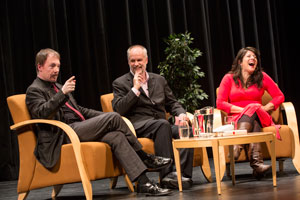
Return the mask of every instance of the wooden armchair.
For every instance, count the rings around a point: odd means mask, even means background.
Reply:
[[[212,182],[211,170],[210,167],[207,153],[206,148],[197,148],[195,149],[194,150],[194,157],[193,166],[200,166],[205,178],[206,178],[208,182]],[[113,99],[113,93],[108,93],[110,94],[105,94],[100,96],[100,100],[103,113],[104,112],[113,112],[112,103],[111,103]],[[151,153],[153,154],[155,153],[153,140],[152,140],[148,138],[138,138],[138,139],[143,146],[143,150],[147,152],[147,153]],[[131,127],[131,131],[136,135],[135,131],[132,124],[127,118],[123,117],[129,127]],[[188,113],[188,117],[192,118],[193,116],[192,114]]]
[[[26,198],[30,190],[49,186],[53,186],[52,198],[56,197],[65,183],[82,182],[85,195],[88,200],[92,199],[92,191],[91,180],[94,180],[106,178],[112,178],[111,188],[115,187],[115,183],[114,178],[123,175],[130,191],[134,191],[132,183],[117,160],[113,156],[109,145],[101,142],[80,142],[78,137],[72,128],[66,124],[62,122],[54,120],[36,119],[31,119],[25,101],[26,94],[21,94],[8,97],[7,100],[8,106],[12,117],[15,124],[11,126],[11,130],[16,130],[18,135],[20,167],[17,191],[19,195],[17,199],[21,200]],[[36,159],[34,155],[34,150],[37,142],[35,133],[33,132],[32,125],[38,123],[48,124],[59,127],[67,134],[70,139],[71,143],[62,145],[60,160],[58,162],[51,170],[44,168]]]
[[[283,163],[286,158],[291,158],[294,166],[300,175],[300,151],[298,129],[297,120],[295,110],[293,104],[290,102],[283,102],[279,108],[271,112],[271,115],[275,124],[280,124],[281,128],[279,130],[282,140],[276,140],[275,142],[276,154],[276,158],[279,163],[279,171],[283,171]],[[217,120],[224,123],[223,119],[227,114],[224,112],[216,109],[217,114],[214,116],[218,118]],[[262,144],[262,150],[264,159],[269,159],[270,157],[269,153],[268,148],[265,144]],[[263,96],[262,103],[264,105],[268,103],[271,99],[271,96],[266,91]],[[272,126],[266,127],[261,130],[264,132],[272,132],[276,135],[276,129]],[[243,150],[237,162],[242,162],[247,160],[246,152]],[[225,147],[225,155],[226,163],[229,164],[228,151],[228,147]],[[227,174],[229,174],[229,168],[227,168]]]

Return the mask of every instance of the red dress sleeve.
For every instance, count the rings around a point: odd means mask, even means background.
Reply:
[[[271,95],[272,99],[271,101],[274,105],[275,109],[282,103],[284,102],[284,95],[278,87],[276,83],[263,71],[263,84],[262,88],[258,88],[255,84],[246,89],[240,87],[240,86],[236,85],[233,79],[233,74],[226,74],[223,78],[220,84],[218,92],[216,104],[217,104],[217,108],[231,114],[230,112],[232,105],[238,106],[243,108],[252,103],[257,103],[262,104],[262,97],[265,90]]]
[[[273,109],[276,110],[279,106],[280,104],[284,102],[285,98],[282,92],[277,85],[271,78],[271,77],[264,72],[263,73],[264,76],[263,81],[263,86],[265,90],[267,90],[270,95],[271,95],[272,99],[270,102],[273,103],[275,108]]]
[[[229,97],[231,89],[233,79],[231,74],[226,74],[223,78],[218,89],[217,99],[216,102],[217,108],[224,111],[229,114],[232,104],[229,103]]]

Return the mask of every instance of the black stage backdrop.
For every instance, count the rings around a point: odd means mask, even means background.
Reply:
[[[18,175],[18,148],[16,135],[8,129],[12,123],[6,102],[8,96],[25,92],[27,88],[36,76],[34,62],[36,53],[42,48],[50,47],[61,53],[61,72],[59,80],[63,83],[72,75],[76,75],[77,85],[74,95],[80,105],[100,110],[100,95],[112,92],[111,82],[128,71],[126,51],[131,44],[141,44],[147,47],[149,54],[149,60],[148,71],[158,72],[157,64],[165,58],[164,52],[165,44],[162,40],[172,33],[182,33],[188,30],[195,39],[193,46],[198,48],[203,52],[203,56],[198,59],[198,63],[207,76],[200,83],[209,96],[208,100],[203,101],[203,105],[215,105],[215,91],[225,73],[229,70],[234,57],[239,49],[246,46],[254,46],[261,50],[263,68],[278,84],[286,96],[286,100],[294,103],[298,115],[300,107],[299,102],[300,96],[296,89],[299,77],[296,68],[298,64],[299,53],[294,46],[299,48],[299,14],[297,8],[297,1],[271,0],[125,0],[121,1],[115,0],[0,0],[0,67],[1,71],[0,88],[0,180],[15,180]]]

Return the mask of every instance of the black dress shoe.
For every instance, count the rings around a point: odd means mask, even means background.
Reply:
[[[147,167],[149,171],[156,171],[166,167],[170,164],[172,163],[172,159],[170,158],[166,158],[158,156],[156,156],[151,154],[147,154],[147,158],[144,160],[143,161],[144,163]]]
[[[160,187],[156,184],[153,182],[151,181],[144,184],[137,184],[137,190],[136,188],[137,193],[141,194],[145,194],[147,196],[160,196],[167,195],[173,192],[169,189],[164,189]]]
[[[175,172],[171,172],[160,181],[160,184],[162,188],[177,189],[179,188],[178,184],[177,173]],[[191,178],[187,178],[182,176],[182,188],[184,189],[188,189],[192,187],[193,183],[192,179]]]

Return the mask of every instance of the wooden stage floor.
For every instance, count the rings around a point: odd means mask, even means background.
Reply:
[[[158,197],[148,197],[129,192],[123,179],[123,177],[120,177],[116,188],[112,190],[109,189],[109,179],[100,180],[92,182],[93,188],[93,199],[97,200],[104,199],[120,199],[124,200],[129,199],[136,199],[141,200],[145,199],[150,200],[166,200],[164,199],[181,200],[199,199],[210,200],[242,200],[246,199],[253,200],[258,200],[262,199],[271,200],[300,200],[300,177],[293,165],[291,159],[286,160],[284,163],[284,173],[278,173],[278,162],[277,165],[277,187],[273,187],[271,174],[268,174],[265,178],[260,181],[255,180],[251,175],[252,171],[248,163],[238,163],[235,165],[236,177],[236,185],[232,186],[230,178],[225,175],[221,184],[222,195],[218,195],[214,175],[214,171],[212,159],[209,160],[212,168],[213,179],[213,183],[208,183],[205,179],[199,167],[194,167],[193,176],[194,186],[190,189],[179,192],[178,190],[174,190],[172,194],[168,196]],[[81,183],[65,184],[57,199],[60,200],[81,200],[85,199],[83,189]],[[7,181],[5,182],[0,182],[0,200],[17,200],[17,181]],[[26,199],[30,200],[40,200],[51,199],[51,187],[31,191]],[[158,173],[147,173],[150,178],[157,181],[158,177]],[[265,163],[270,164],[270,161],[265,161]]]

